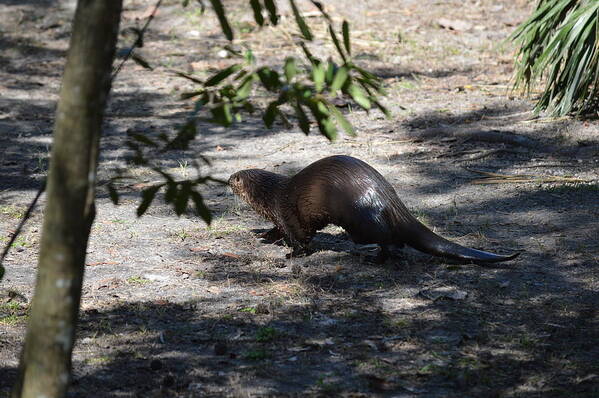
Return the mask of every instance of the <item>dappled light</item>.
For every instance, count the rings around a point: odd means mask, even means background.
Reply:
[[[310,2],[298,2],[298,10],[281,1],[274,17],[266,2],[223,1],[234,39],[231,43],[209,1],[204,14],[198,2],[164,1],[135,53],[149,64],[127,60],[115,79],[102,123],[95,204],[96,215],[86,249],[81,304],[72,359],[71,397],[158,396],[184,397],[259,396],[586,397],[599,395],[599,288],[597,280],[599,221],[599,125],[597,121],[532,113],[535,102],[512,91],[514,45],[505,40],[535,7],[527,1],[428,2],[405,1],[325,2],[328,19]],[[504,263],[478,265],[435,257],[409,247],[390,246],[390,256],[383,264],[374,264],[379,247],[354,243],[344,229],[330,224],[316,233],[304,256],[285,258],[292,251],[273,227],[223,183],[239,170],[258,169],[291,177],[318,159],[343,154],[366,161],[389,182],[412,215],[435,233],[461,245],[503,255],[519,252],[519,257]],[[48,173],[56,107],[69,42],[74,1],[0,1],[0,247],[8,242]],[[44,193],[2,264],[6,272],[0,282],[0,397],[7,396],[18,378],[19,358],[31,313],[46,200]],[[154,11],[155,2],[125,1],[116,61],[121,61],[135,39],[122,32],[136,33]],[[352,66],[372,72],[386,93],[377,109],[371,95],[352,94],[342,73],[333,83],[345,56]],[[165,182],[170,178],[181,194],[187,182],[205,176],[214,178],[195,187],[210,214],[210,226],[191,199],[179,202]],[[295,84],[266,128],[263,116],[278,94],[259,87],[260,78],[279,89]],[[318,97],[315,103],[303,102],[309,121],[295,107],[303,94]],[[306,51],[322,62],[322,71],[306,58]],[[330,39],[329,22],[337,28],[337,45]],[[346,64],[356,83],[363,76]],[[266,206],[282,199],[273,195],[264,199]],[[262,24],[255,18],[256,2],[261,8]],[[253,86],[250,90],[241,83],[250,75]],[[253,100],[252,113],[240,105]]]

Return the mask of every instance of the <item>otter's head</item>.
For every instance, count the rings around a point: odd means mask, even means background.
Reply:
[[[272,174],[259,169],[248,169],[239,171],[231,175],[228,181],[228,183],[231,188],[233,193],[249,203],[251,198],[253,198],[259,190],[257,189],[267,177],[263,174]]]
[[[273,219],[272,215],[275,210],[273,207],[273,200],[280,190],[287,177],[260,169],[249,169],[239,171],[231,175],[227,183],[231,188],[234,194],[239,197],[251,206],[257,212],[268,219]]]

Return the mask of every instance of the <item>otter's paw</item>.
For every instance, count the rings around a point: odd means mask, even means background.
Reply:
[[[291,252],[286,254],[286,258],[303,257],[305,257],[311,255],[314,251],[307,248],[304,248],[300,247],[298,248],[294,248]]]
[[[374,255],[368,255],[364,256],[364,260],[369,263],[379,265],[385,264],[388,258],[387,256],[384,256],[379,253],[380,254]]]
[[[365,260],[372,263],[377,264],[384,264],[391,256],[391,254],[387,246],[381,246],[380,250],[379,251],[376,255],[372,256],[369,255],[365,256]]]

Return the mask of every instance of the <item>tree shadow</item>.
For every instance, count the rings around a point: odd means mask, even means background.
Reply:
[[[282,277],[277,272],[261,271],[252,276],[244,262],[233,259],[227,263],[228,275],[213,274],[210,283],[226,281],[231,285],[249,291],[260,288],[264,280],[297,283],[305,290],[303,301],[283,300],[277,297],[247,298],[232,304],[226,292],[179,303],[162,300],[122,303],[106,309],[82,311],[74,357],[74,382],[69,396],[112,396],[116,394],[189,394],[193,396],[229,395],[234,393],[319,395],[356,393],[392,395],[408,391],[435,396],[509,394],[525,397],[593,396],[599,386],[590,374],[597,371],[597,316],[595,306],[596,294],[551,272],[535,273],[517,268],[490,271],[476,267],[454,269],[426,264],[412,264],[401,268],[373,267],[364,271],[364,266],[353,261],[346,262],[346,272],[332,271],[330,266],[323,269],[321,260],[311,263],[297,276]],[[467,299],[428,299],[422,292],[437,286],[455,287],[468,293]],[[15,376],[14,369],[4,368],[1,389],[11,384]]]

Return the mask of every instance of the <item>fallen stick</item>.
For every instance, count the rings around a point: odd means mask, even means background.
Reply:
[[[508,175],[483,171],[466,168],[468,171],[487,176],[479,179],[472,180],[471,183],[476,184],[488,184],[511,183],[549,183],[553,182],[574,183],[588,183],[593,181],[591,180],[583,179],[575,177],[549,176],[542,176],[527,174]]]

